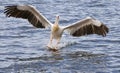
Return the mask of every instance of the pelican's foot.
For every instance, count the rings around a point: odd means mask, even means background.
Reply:
[[[51,48],[51,45],[49,44],[48,43],[46,47]]]
[[[51,48],[51,46],[49,45],[45,46],[48,48]]]

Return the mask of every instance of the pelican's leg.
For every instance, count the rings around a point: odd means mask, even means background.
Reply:
[[[57,39],[57,43],[56,44],[55,49],[57,49],[60,42],[60,39]]]
[[[47,46],[48,47],[52,45],[52,41],[53,39],[52,34],[51,34],[49,42]]]

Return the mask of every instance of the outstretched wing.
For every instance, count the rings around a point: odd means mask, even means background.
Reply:
[[[90,17],[88,17],[84,19],[72,24],[72,25],[65,26],[64,30],[67,30],[71,33],[69,34],[75,37],[84,36],[82,35],[96,34],[104,36],[106,36],[106,35],[109,31],[108,27],[103,24],[103,23],[98,20],[94,19]]]
[[[4,13],[5,13],[7,17],[14,17],[19,18],[28,19],[29,22],[34,26],[38,28],[44,28],[50,25],[52,25],[52,23],[51,22],[46,19],[48,18],[46,18],[34,7],[30,5],[20,5],[22,6],[16,5],[12,5],[14,6],[5,6]]]

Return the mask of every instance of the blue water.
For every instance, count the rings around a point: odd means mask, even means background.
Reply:
[[[120,73],[120,0],[0,0],[0,73]],[[93,17],[103,22],[110,30],[106,37],[104,37],[96,35],[83,36],[78,38],[73,37],[66,33],[64,33],[60,44],[59,47],[61,47],[59,51],[55,52],[54,52],[47,50],[46,46],[49,40],[50,30],[51,29],[45,29],[47,30],[34,28],[27,20],[12,18],[7,18],[3,12],[4,8],[4,6],[11,5],[17,5],[26,4],[34,5],[48,20],[49,20],[53,23],[56,15],[60,15],[60,25],[68,25],[86,17],[89,16]]]

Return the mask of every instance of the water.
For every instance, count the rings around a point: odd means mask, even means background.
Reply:
[[[0,73],[120,73],[120,20],[120,1],[118,0],[65,0],[14,0],[0,0]],[[46,17],[52,22],[54,22],[55,16],[55,15],[59,14],[60,16],[60,24],[63,25],[67,25],[89,16],[91,16],[103,22],[109,27],[110,31],[107,35],[106,37],[103,37],[95,35],[83,36],[78,38],[72,37],[65,33],[64,32],[61,42],[62,43],[58,46],[62,48],[58,52],[54,52],[47,50],[46,45],[48,43],[49,37],[50,32],[48,31],[51,29],[37,29],[33,27],[30,23],[25,20],[21,19],[12,18],[6,18],[3,12],[4,8],[4,6],[11,5],[15,5],[17,4],[30,4],[36,6],[37,9]]]

